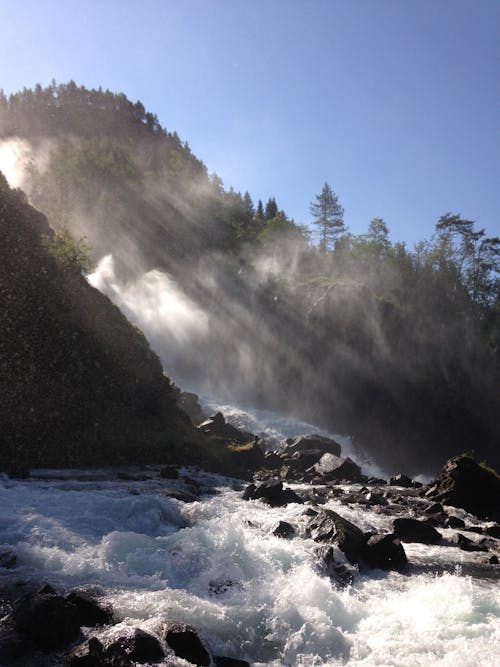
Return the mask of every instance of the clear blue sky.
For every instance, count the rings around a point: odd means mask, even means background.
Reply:
[[[133,101],[140,99],[168,130],[175,131],[209,167],[237,190],[249,190],[254,200],[276,196],[278,205],[298,222],[310,221],[309,204],[327,180],[345,207],[345,220],[354,233],[363,233],[372,217],[382,216],[390,226],[392,239],[413,242],[430,235],[439,216],[448,210],[476,220],[491,235],[500,235],[500,148],[498,114],[500,107],[500,0],[141,0],[0,0],[0,85],[7,94],[40,83],[69,81],[124,93]]]

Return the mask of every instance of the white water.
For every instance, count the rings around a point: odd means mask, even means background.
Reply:
[[[352,587],[341,589],[321,573],[314,551],[316,544],[304,536],[306,522],[301,505],[272,509],[258,501],[243,502],[233,480],[191,471],[184,471],[207,487],[216,487],[219,493],[188,504],[164,495],[168,489],[190,490],[187,481],[159,480],[152,468],[148,472],[157,478],[139,482],[116,480],[115,470],[83,474],[79,471],[40,471],[37,478],[19,482],[0,478],[0,548],[13,547],[19,559],[14,570],[0,569],[0,587],[28,581],[38,584],[44,580],[63,590],[82,586],[101,591],[114,608],[119,624],[93,635],[116,637],[129,625],[157,633],[166,619],[188,622],[197,628],[214,653],[250,660],[253,665],[326,665],[475,667],[479,665],[496,667],[500,650],[500,591],[495,579],[465,574],[484,559],[484,553],[466,553],[455,547],[404,545],[413,570],[407,575],[377,571],[358,575]],[[389,530],[390,518],[370,511],[352,508],[332,499],[327,505],[366,530],[373,528]],[[289,541],[272,536],[272,530],[280,519],[294,523],[300,535]],[[170,657],[168,664],[188,664]]]

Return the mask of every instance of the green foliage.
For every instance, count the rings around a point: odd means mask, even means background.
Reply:
[[[43,235],[43,244],[49,254],[56,262],[60,269],[66,272],[81,273],[90,273],[93,267],[89,255],[90,249],[84,238],[75,240],[67,228],[63,228],[60,232]]]
[[[313,223],[319,228],[320,238],[320,248],[325,251],[332,247],[339,238],[345,231],[345,227],[343,218],[344,210],[338,200],[338,196],[334,193],[329,184],[325,182],[322,191],[310,205],[310,211],[313,218]]]

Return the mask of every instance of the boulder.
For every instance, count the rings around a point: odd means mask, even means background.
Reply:
[[[334,555],[333,546],[324,546],[317,549],[316,552],[321,564],[323,572],[338,584],[343,587],[352,584],[354,579],[353,572],[347,568],[344,564],[337,562]]]
[[[77,607],[78,617],[79,626],[93,626],[109,624],[113,622],[112,609],[108,606],[100,606],[95,599],[87,593],[80,591],[72,591],[65,599]]]
[[[289,523],[285,521],[279,521],[278,525],[273,531],[273,535],[279,537],[288,539],[295,535],[295,528]]]
[[[211,657],[200,638],[196,630],[190,625],[178,623],[169,623],[166,628],[164,638],[167,644],[174,652],[179,657],[201,667],[208,667],[211,662]]]
[[[292,489],[284,489],[282,481],[278,480],[270,480],[262,483],[258,486],[251,484],[246,488],[242,495],[242,499],[249,500],[260,499],[274,507],[283,506],[289,503],[297,503],[302,504],[303,500]]]
[[[179,473],[178,468],[172,465],[168,465],[160,469],[159,476],[163,479],[178,479],[179,477]]]
[[[412,542],[428,544],[438,544],[442,539],[442,535],[433,527],[416,519],[410,518],[398,518],[393,521],[393,533],[404,542]]]
[[[440,479],[430,492],[432,498],[445,504],[461,508],[481,518],[489,517],[495,519],[500,515],[500,477],[492,470],[475,462],[471,456],[465,454],[448,460],[441,472]]]
[[[158,662],[163,660],[165,654],[158,639],[151,634],[144,631],[139,628],[135,628],[131,633],[121,637],[106,648],[106,656],[110,656],[114,653],[119,654],[123,652],[130,661],[141,664]]]
[[[0,549],[0,568],[10,569],[14,568],[17,562],[17,558],[16,553],[9,549]]]
[[[97,638],[93,637],[74,648],[67,656],[65,662],[68,667],[104,667],[106,664],[104,654],[104,648],[102,644]]]
[[[250,663],[246,661],[232,658],[224,656],[214,656],[214,663],[215,667],[250,667]]]
[[[492,526],[488,526],[484,529],[484,533],[487,535],[496,539],[500,539],[500,525],[497,524]]]
[[[324,480],[329,481],[340,480],[359,481],[361,477],[361,468],[348,457],[345,459],[330,453],[325,453],[318,462],[313,467],[314,472]]]
[[[313,450],[318,450],[321,452],[320,456],[325,453],[330,453],[336,456],[340,456],[341,452],[341,447],[335,440],[316,434],[305,434],[286,439],[284,446],[285,453],[293,453],[298,451]]]
[[[458,517],[451,515],[450,514],[445,521],[444,525],[445,527],[454,529],[461,528],[465,528],[465,522],[461,519]]]
[[[227,444],[237,444],[242,445],[255,441],[255,436],[248,432],[242,431],[234,426],[226,422],[225,418],[222,413],[218,412],[201,423],[197,428],[211,438],[222,441]]]
[[[471,540],[459,532],[450,539],[450,544],[457,546],[462,550],[470,552],[485,552],[489,550],[485,545],[479,544]]]
[[[394,534],[387,534],[383,535],[379,534],[370,537],[367,542],[364,554],[364,559],[370,567],[386,570],[390,570],[403,571],[407,565],[407,559],[406,554],[398,536]]]
[[[365,546],[365,537],[363,532],[356,526],[332,510],[326,510],[322,509],[317,516],[312,519],[309,525],[309,531],[312,538],[316,541],[336,544],[345,555],[348,561],[352,564],[358,563],[362,559]]]
[[[407,476],[403,474],[399,474],[390,478],[389,485],[392,486],[397,486],[405,488],[412,488],[414,484],[413,480]]]
[[[53,649],[63,646],[76,638],[80,629],[79,616],[77,607],[69,601],[53,592],[50,586],[47,589],[43,588],[36,592],[23,596],[17,603],[12,613],[11,618],[14,628],[41,647],[47,649]]]

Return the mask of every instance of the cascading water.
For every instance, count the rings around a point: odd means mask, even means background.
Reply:
[[[0,551],[15,553],[17,560],[13,567],[0,567],[0,587],[18,593],[46,581],[61,591],[82,588],[100,593],[113,607],[118,624],[84,632],[103,640],[118,637],[126,628],[137,627],[159,634],[163,621],[172,620],[189,623],[197,629],[213,653],[248,660],[252,665],[293,666],[331,665],[476,667],[496,665],[500,647],[500,592],[493,567],[482,565],[483,553],[461,551],[455,546],[404,545],[411,566],[406,574],[373,570],[356,574],[352,585],[341,587],[322,572],[315,543],[306,532],[308,518],[299,504],[274,509],[258,501],[243,501],[240,482],[190,469],[182,470],[179,480],[161,479],[153,466],[143,473],[152,479],[117,479],[117,470],[85,471],[37,471],[29,480],[0,479]],[[341,498],[331,497],[325,504],[364,530],[390,530],[391,518],[371,508],[342,504]],[[288,540],[273,535],[273,530],[281,519],[294,525],[297,536]],[[183,660],[171,655],[161,665],[187,665]],[[265,427],[263,414],[246,416]],[[453,509],[454,515],[472,520],[464,511]],[[305,494],[311,488],[306,485],[292,487]],[[443,529],[445,538],[455,531]],[[304,430],[296,424],[295,433]]]

